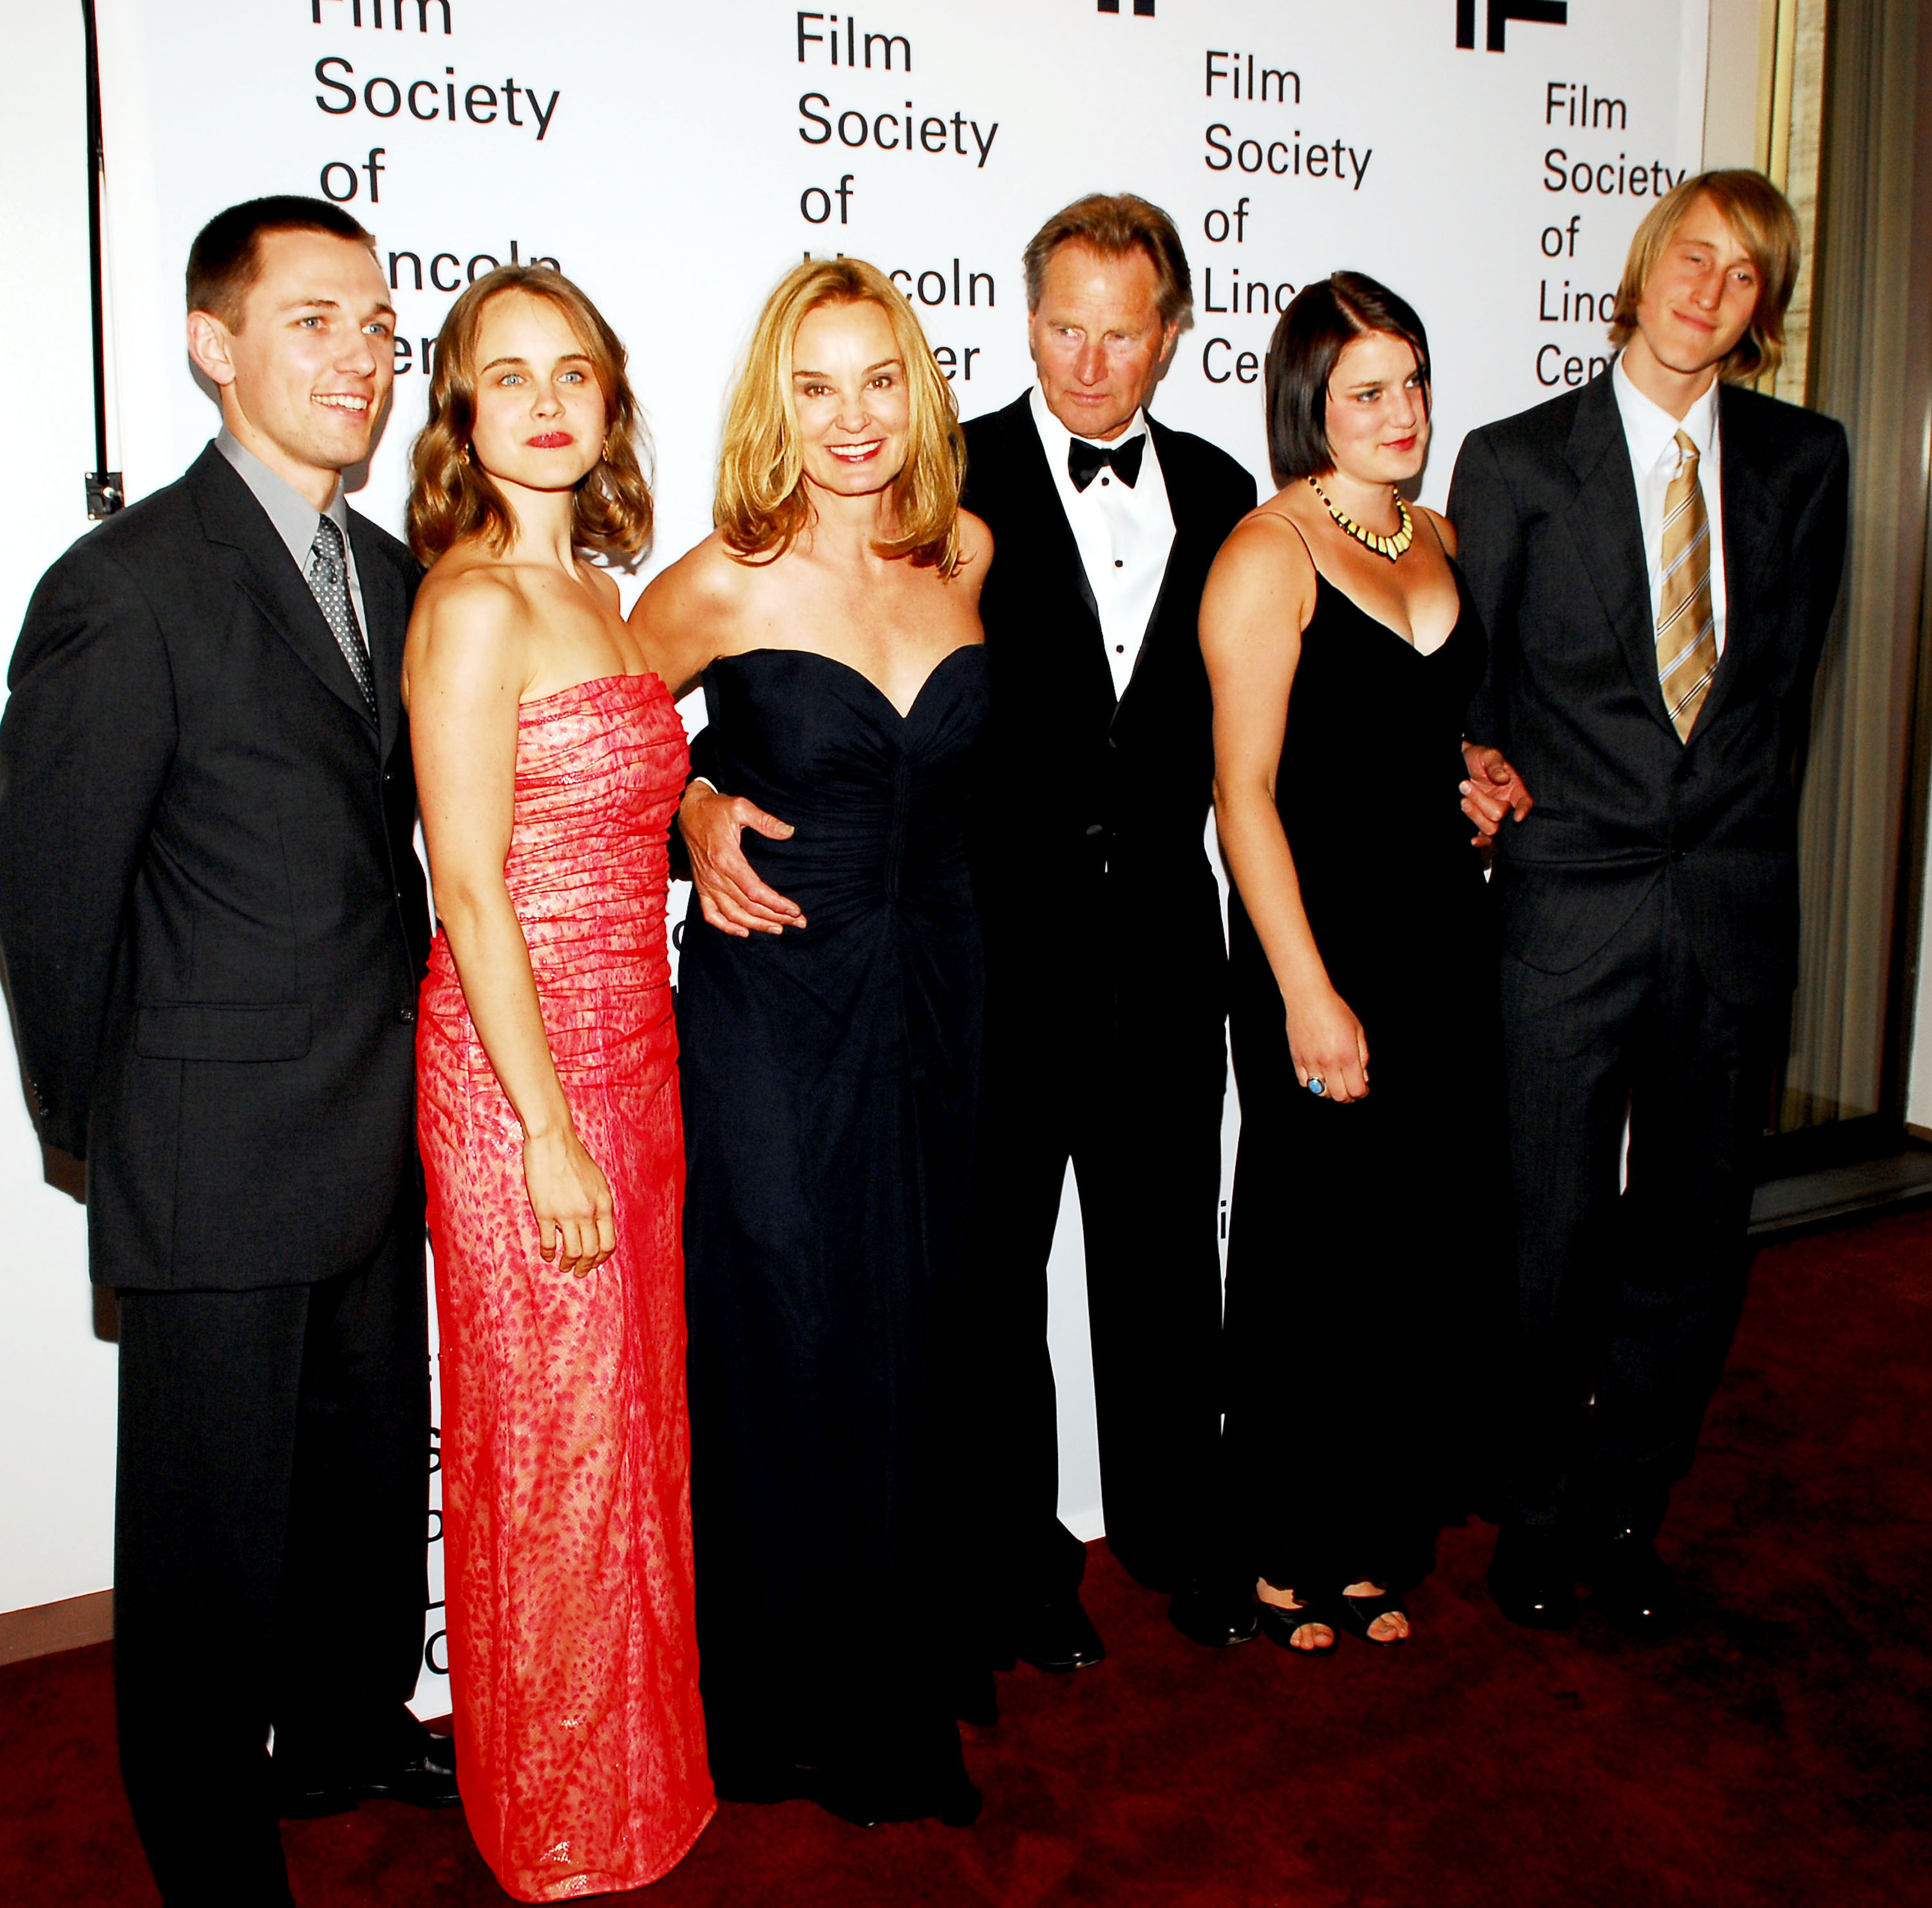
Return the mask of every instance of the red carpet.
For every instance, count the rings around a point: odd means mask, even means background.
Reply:
[[[988,1806],[976,1829],[848,1828],[806,1804],[724,1807],[680,1869],[639,1899],[660,1908],[751,1902],[790,1904],[1293,1904],[1293,1908],[1892,1908],[1932,1899],[1932,1678],[1924,1639],[1932,1583],[1932,1214],[1872,1221],[1762,1253],[1738,1347],[1664,1546],[1682,1570],[1699,1613],[1687,1633],[1659,1648],[1630,1645],[1591,1618],[1568,1637],[1514,1631],[1492,1610],[1480,1585],[1490,1532],[1448,1533],[1439,1570],[1414,1601],[1418,1638],[1401,1651],[1373,1654],[1349,1639],[1333,1662],[1292,1660],[1263,1640],[1220,1657],[1195,1650],[1096,1546],[1087,1600],[1113,1652],[1106,1665],[1065,1681],[1024,1670],[1000,1681],[1003,1720],[968,1747]],[[0,1669],[0,1900],[79,1908],[142,1908],[155,1900],[115,1777],[106,1647]],[[502,1903],[460,1819],[368,1804],[354,1815],[286,1828],[302,1908]]]

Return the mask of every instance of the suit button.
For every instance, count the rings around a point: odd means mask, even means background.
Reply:
[[[416,1008],[412,1005],[404,1005],[398,1007],[396,1011],[396,1018],[398,1023],[404,1025],[413,1024],[416,1019]]]

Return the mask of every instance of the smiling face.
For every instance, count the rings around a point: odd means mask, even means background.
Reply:
[[[1163,324],[1158,304],[1159,275],[1152,260],[1138,248],[1119,257],[1106,255],[1078,241],[1062,244],[1046,261],[1036,309],[1029,313],[1029,343],[1048,408],[1072,434],[1104,442],[1120,436],[1151,395],[1178,341],[1179,324]]]
[[[265,233],[257,241],[259,272],[244,296],[238,330],[206,311],[189,314],[189,344],[197,364],[220,388],[225,423],[241,443],[306,494],[320,491],[325,506],[341,471],[367,458],[394,383],[393,312],[388,288],[373,254],[358,242],[311,230]]]
[[[1341,350],[1329,379],[1325,414],[1326,431],[1335,470],[1364,484],[1392,485],[1416,476],[1426,461],[1430,429],[1427,392],[1413,347],[1405,340],[1382,332],[1358,336]]]
[[[498,483],[537,491],[572,490],[601,461],[608,425],[608,409],[592,359],[564,312],[548,299],[514,289],[490,299],[478,316],[475,341],[474,408],[470,452],[476,462]]]
[[[1758,267],[1721,211],[1708,195],[1700,194],[1691,204],[1651,270],[1635,314],[1637,332],[1626,350],[1644,351],[1666,371],[1693,377],[1714,371],[1742,337],[1756,313],[1761,287]]]
[[[884,490],[898,477],[908,456],[911,407],[908,380],[898,342],[885,311],[869,301],[820,305],[807,313],[799,325],[794,342],[792,395],[808,482],[841,496],[862,496]]]

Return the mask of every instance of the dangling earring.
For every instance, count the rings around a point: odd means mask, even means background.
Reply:
[[[460,461],[466,467],[470,466],[471,460],[470,446],[466,443],[460,447],[459,454]]]
[[[602,451],[602,461],[608,464],[613,461],[612,441],[616,434],[614,429],[608,434]]]

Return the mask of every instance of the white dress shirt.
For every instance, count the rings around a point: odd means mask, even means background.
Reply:
[[[1097,608],[1117,701],[1126,692],[1164,580],[1174,534],[1174,519],[1156,451],[1143,412],[1137,410],[1127,429],[1107,448],[1117,448],[1139,434],[1148,437],[1136,481],[1130,487],[1106,465],[1083,492],[1075,487],[1069,471],[1069,452],[1072,436],[1052,412],[1037,383],[1030,392],[1031,412]]]
[[[290,482],[252,453],[224,428],[215,441],[220,453],[242,477],[264,510],[306,583],[310,556],[321,515],[328,515],[341,533],[349,574],[349,593],[366,651],[370,648],[368,620],[350,530],[348,508],[339,479],[328,511],[320,513]]]
[[[1726,602],[1721,485],[1721,449],[1718,426],[1718,384],[1715,381],[1680,422],[1643,395],[1630,379],[1619,356],[1612,371],[1612,380],[1634,478],[1655,629],[1662,583],[1662,549],[1666,500],[1670,485],[1678,474],[1682,459],[1675,440],[1679,428],[1688,435],[1699,451],[1698,476],[1708,521],[1711,551],[1710,584],[1717,651],[1721,657],[1726,639]]]

